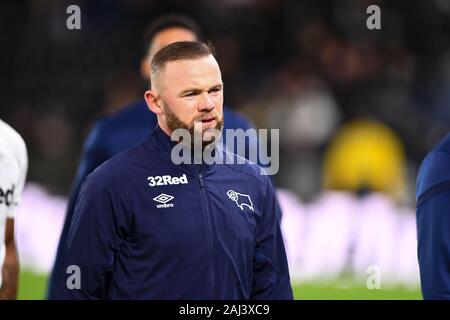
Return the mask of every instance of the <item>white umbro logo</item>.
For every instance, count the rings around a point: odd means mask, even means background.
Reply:
[[[161,204],[156,205],[157,208],[167,208],[172,207],[175,205],[172,203],[166,203],[174,199],[174,197],[170,195],[162,193],[163,194],[158,195],[157,197],[153,198],[153,200],[160,203]]]

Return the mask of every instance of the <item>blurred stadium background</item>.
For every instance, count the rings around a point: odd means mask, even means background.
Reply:
[[[139,62],[143,52],[143,30],[152,19],[163,13],[178,12],[189,14],[198,21],[217,50],[225,84],[225,103],[248,117],[260,128],[280,128],[280,170],[275,179],[283,212],[283,229],[296,296],[300,299],[420,299],[414,208],[415,177],[422,157],[450,128],[450,2],[443,0],[376,1],[350,0],[329,1],[273,0],[160,1],[132,0],[102,0],[88,1],[36,0],[32,1],[1,1],[0,8],[1,57],[0,62],[0,116],[23,135],[30,155],[28,181],[17,217],[16,237],[18,242],[22,270],[19,296],[23,299],[42,299],[65,214],[66,199],[78,162],[84,139],[95,119],[118,111],[120,107],[141,98],[147,84],[139,76]],[[381,30],[367,30],[366,7],[375,3],[381,7]],[[81,9],[81,30],[66,29],[66,7],[76,3]],[[368,266],[378,266],[381,271],[381,290],[369,290],[366,286]]]

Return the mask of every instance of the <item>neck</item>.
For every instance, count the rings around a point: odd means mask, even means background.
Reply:
[[[158,119],[158,124],[162,131],[165,133],[166,133],[170,138],[172,134],[172,130],[170,130],[170,128],[162,121],[160,120],[162,119]]]

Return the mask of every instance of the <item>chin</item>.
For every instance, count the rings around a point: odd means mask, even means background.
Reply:
[[[206,129],[203,133],[203,140],[211,140],[211,141],[217,138],[217,139],[221,137],[222,132],[223,131],[218,128],[214,127],[215,128]],[[218,131],[220,132],[217,132]]]

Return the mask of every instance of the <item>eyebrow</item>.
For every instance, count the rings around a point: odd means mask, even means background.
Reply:
[[[180,94],[180,96],[182,96],[188,93],[199,93],[203,91],[202,89],[196,88],[188,88],[190,89],[183,90]],[[209,88],[208,91],[212,89],[219,88],[217,89],[221,89],[223,88],[223,84],[221,83],[214,85]]]

